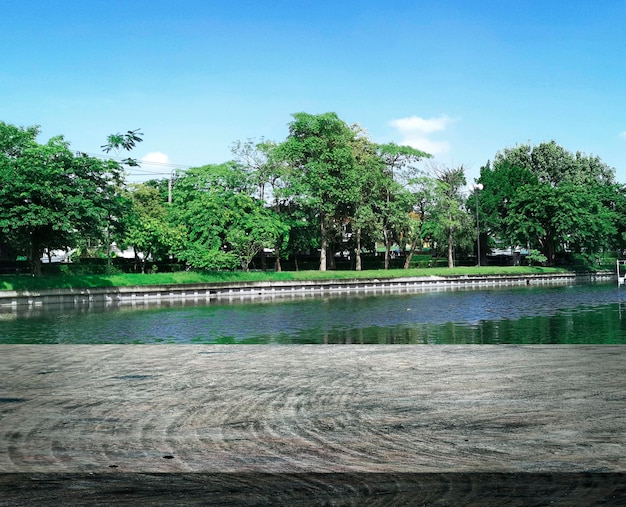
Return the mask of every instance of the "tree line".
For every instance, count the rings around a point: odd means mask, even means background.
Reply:
[[[110,259],[112,244],[134,250],[138,267],[144,272],[147,260],[171,260],[192,269],[217,270],[248,269],[255,257],[264,263],[266,252],[272,252],[276,270],[282,270],[282,260],[309,253],[317,257],[319,270],[333,269],[338,255],[350,258],[354,270],[364,269],[363,254],[379,251],[384,267],[388,269],[394,256],[400,256],[406,269],[425,244],[451,266],[460,255],[472,255],[475,249],[484,253],[494,244],[527,248],[537,261],[552,265],[563,252],[574,252],[588,257],[623,248],[626,230],[624,186],[615,182],[615,172],[597,157],[570,153],[553,141],[536,146],[522,145],[502,150],[480,170],[480,176],[468,195],[464,166],[449,167],[428,163],[431,155],[408,146],[374,143],[362,127],[345,123],[334,113],[319,114],[295,113],[286,138],[281,143],[262,139],[233,142],[232,160],[174,172],[171,177],[133,185],[126,181],[124,168],[138,164],[132,157],[114,160],[72,152],[63,137],[54,137],[44,144],[37,143],[38,127],[20,127],[0,122],[0,259],[28,258],[34,274],[41,273],[41,257],[54,250],[75,250],[89,256],[96,251]],[[128,154],[143,138],[137,130],[109,136],[102,148],[105,153]]]

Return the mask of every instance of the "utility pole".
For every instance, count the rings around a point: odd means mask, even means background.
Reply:
[[[170,173],[170,177],[168,181],[168,204],[171,204],[172,202],[172,195],[173,179],[173,175],[175,170],[173,168]]]

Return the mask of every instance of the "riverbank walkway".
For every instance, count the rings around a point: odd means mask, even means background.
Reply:
[[[620,346],[351,346],[1,345],[0,358],[0,505],[588,505],[622,505],[626,497],[626,347]]]

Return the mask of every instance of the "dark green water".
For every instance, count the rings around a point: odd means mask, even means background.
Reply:
[[[569,286],[504,288],[389,295],[328,297],[274,302],[215,303],[199,306],[184,304],[161,307],[108,309],[95,307],[78,309],[49,308],[27,314],[0,314],[0,343],[81,344],[134,343],[347,344],[626,344],[626,288],[619,289],[613,284],[589,284]]]

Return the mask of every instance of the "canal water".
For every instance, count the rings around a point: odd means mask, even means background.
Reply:
[[[570,286],[525,287],[405,293],[399,294],[308,297],[303,299],[218,302],[199,304],[187,302],[146,306],[112,308],[89,306],[75,308],[48,307],[28,311],[0,313],[0,344],[30,343],[45,344],[147,344],[164,343],[199,344],[626,344],[626,289],[610,284],[579,284]]]

